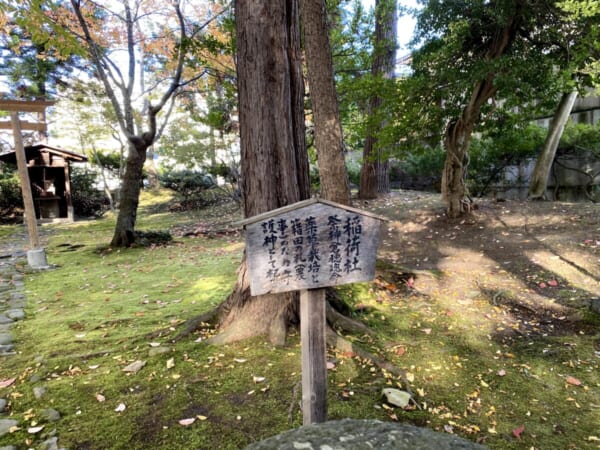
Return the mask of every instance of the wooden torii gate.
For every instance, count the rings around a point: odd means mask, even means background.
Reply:
[[[24,205],[26,222],[28,231],[30,248],[27,254],[28,263],[33,268],[44,268],[48,266],[44,249],[40,247],[40,243],[33,197],[29,177],[22,135],[22,130],[33,130],[45,133],[47,129],[45,118],[45,112],[46,108],[53,105],[55,101],[37,100],[30,101],[18,100],[0,100],[0,110],[10,112],[11,121],[0,121],[0,129],[12,129],[15,146],[15,152]],[[42,121],[37,123],[19,120],[19,112],[33,112],[42,117]]]

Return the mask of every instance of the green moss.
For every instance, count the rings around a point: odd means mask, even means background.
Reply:
[[[56,429],[60,447],[98,449],[173,449],[190,448],[239,449],[251,442],[300,425],[300,341],[294,333],[284,348],[274,348],[264,337],[216,348],[204,344],[205,332],[171,343],[184,321],[221,303],[232,289],[244,246],[239,238],[178,238],[168,245],[143,248],[98,250],[110,240],[115,218],[109,216],[101,220],[43,227],[49,234],[47,257],[54,270],[26,274],[27,318],[14,329],[18,354],[2,360],[0,380],[16,377],[14,384],[0,390],[0,396],[9,400],[8,415],[20,422],[20,429],[0,438],[0,444],[34,449]],[[340,298],[352,307],[353,315],[376,330],[375,336],[346,336],[355,344],[404,370],[405,377],[395,377],[353,354],[329,350],[328,393],[329,418],[371,418],[407,422],[485,442],[491,449],[555,448],[594,448],[600,416],[600,393],[597,318],[584,315],[576,328],[552,335],[514,333],[512,339],[502,339],[504,315],[486,299],[473,299],[466,307],[456,303],[456,297],[417,296],[408,291],[391,292],[372,282],[339,287]],[[146,214],[139,218],[145,230],[169,229],[194,220],[183,214]],[[403,411],[386,404],[380,393],[385,386],[411,390],[418,405]],[[42,423],[41,410],[51,407],[58,410],[63,418],[33,436],[26,428]],[[122,370],[136,360],[147,362],[137,374],[128,374]],[[216,211],[208,211],[204,219],[216,223],[224,219]],[[169,351],[152,356],[148,353],[159,343]],[[37,400],[32,390],[43,385],[47,394]],[[526,428],[518,440],[512,431],[522,425]],[[196,418],[190,426],[182,426],[179,420]]]

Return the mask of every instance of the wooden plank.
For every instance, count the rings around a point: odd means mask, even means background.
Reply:
[[[22,138],[19,118],[17,112],[10,112],[11,120],[15,145],[15,150],[17,162],[18,172],[20,180],[24,204],[26,220],[28,231],[31,250],[39,249],[40,245],[35,210],[29,177],[26,158]]]
[[[298,209],[294,208],[274,217],[265,217],[265,220],[247,225],[246,232],[246,240],[251,291],[252,295],[318,288],[356,282],[368,281],[374,279],[376,255],[379,241],[380,220],[361,214],[358,210],[350,211],[319,202],[309,202]]]
[[[261,221],[287,213],[299,209],[318,203],[324,204],[341,209],[377,219],[383,221],[390,220],[385,217],[366,211],[320,198],[311,198],[282,207],[242,220],[234,223],[237,226],[246,226],[253,223]]]
[[[326,323],[325,298],[326,289],[317,289],[313,290],[303,290],[300,294],[300,314],[302,369],[302,399],[303,425],[325,422],[327,418],[327,377],[326,354],[326,342],[325,327]]]
[[[40,131],[45,132],[47,131],[47,127],[46,123],[37,123],[25,121],[20,121],[21,130],[34,131]],[[0,129],[12,129],[12,123],[9,121],[0,121]]]
[[[2,99],[0,102],[0,110],[6,111],[17,112],[44,112],[46,108],[52,106],[56,103],[55,101],[39,100],[8,100]]]

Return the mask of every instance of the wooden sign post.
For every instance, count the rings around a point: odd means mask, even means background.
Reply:
[[[246,226],[246,246],[251,295],[260,295],[300,290],[300,305],[302,364],[302,404],[304,425],[323,422],[327,420],[327,393],[325,293],[325,287],[372,280],[374,276],[380,224],[385,219],[374,214],[321,199],[309,199],[244,220],[241,224]]]

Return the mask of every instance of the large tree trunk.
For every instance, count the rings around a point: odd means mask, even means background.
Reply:
[[[132,245],[135,241],[135,236],[134,232],[139,201],[144,163],[146,159],[146,153],[148,146],[141,143],[136,147],[133,143],[129,143],[129,151],[126,160],[125,172],[122,179],[120,194],[120,206],[114,233],[111,243],[111,247],[127,247]]]
[[[333,75],[333,65],[328,33],[329,29],[324,0],[300,0],[300,8],[306,56],[309,86],[315,132],[315,145],[317,150],[321,196],[326,199],[343,204],[349,205],[351,201],[347,170],[345,164],[343,139],[338,104]]]
[[[463,109],[459,117],[450,121],[445,131],[444,138],[444,143],[446,151],[446,158],[442,176],[442,195],[446,203],[448,217],[455,218],[470,208],[465,200],[467,193],[465,182],[466,167],[470,142],[474,128],[480,118],[482,106],[497,93],[497,86],[493,83],[497,73],[492,70],[483,78],[475,83],[469,100]],[[525,0],[515,1],[515,9],[513,14],[507,22],[500,24],[494,38],[489,43],[485,58],[488,63],[499,59],[508,51],[515,38],[518,26],[525,7]]]
[[[546,194],[547,184],[552,166],[562,134],[570,116],[571,111],[578,95],[577,91],[564,93],[561,99],[556,112],[548,130],[548,133],[543,147],[537,159],[535,167],[531,177],[528,195],[528,199],[546,199]]]
[[[363,153],[363,163],[360,180],[359,197],[363,199],[371,199],[390,191],[389,174],[389,164],[387,152],[377,145],[377,131],[386,126],[387,121],[383,119],[373,122],[373,116],[376,115],[382,104],[382,98],[376,93],[371,97],[368,110],[369,118]],[[397,22],[397,6],[395,0],[376,0],[375,11],[376,15],[374,57],[372,71],[374,78],[382,77],[388,79],[394,78],[397,42],[396,34]]]
[[[261,0],[235,0],[235,11],[238,48],[237,59],[237,71],[241,157],[241,180],[245,216],[249,217],[308,198],[310,193],[308,162],[304,139],[303,93],[297,0],[288,0],[277,2],[265,2]],[[245,258],[238,272],[238,279],[231,296],[219,307],[219,323],[223,331],[212,339],[213,344],[228,342],[267,333],[273,343],[284,344],[288,324],[296,322],[298,311],[298,295],[294,293],[250,297]]]
[[[464,212],[464,199],[467,191],[464,178],[465,170],[465,165],[469,144],[473,129],[474,121],[465,121],[460,119],[450,123],[446,131],[444,141],[446,152],[446,157],[442,177],[442,194],[447,206],[447,213],[449,217],[453,218],[457,217]]]

